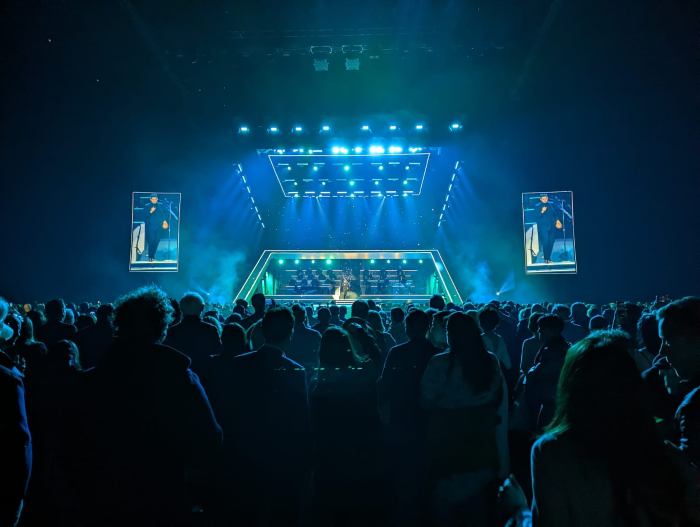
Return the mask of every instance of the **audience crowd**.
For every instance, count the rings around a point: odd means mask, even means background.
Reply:
[[[195,292],[174,300],[156,286],[146,286],[122,296],[113,304],[69,304],[58,298],[42,303],[11,304],[0,297],[0,525],[41,526],[179,525],[306,526],[679,526],[700,524],[700,298],[608,305],[497,302],[452,304],[435,294],[427,306],[356,301],[351,305],[278,305],[259,294],[224,305],[207,303]]]

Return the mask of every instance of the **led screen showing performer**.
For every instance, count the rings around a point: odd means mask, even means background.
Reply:
[[[172,193],[134,192],[132,196],[132,224],[130,262],[130,271],[178,271],[179,241],[180,209],[181,193]]]
[[[568,191],[526,193],[522,195],[526,269],[526,273],[577,273],[575,245],[573,205],[573,193]]]

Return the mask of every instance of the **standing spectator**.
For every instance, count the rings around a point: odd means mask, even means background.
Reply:
[[[3,455],[2,474],[0,478],[0,525],[16,526],[19,520],[32,467],[32,446],[25,408],[23,377],[13,361],[4,353],[0,351],[0,420],[0,451]],[[8,303],[0,296],[0,321],[8,311]]]
[[[285,351],[286,356],[290,359],[300,364],[310,371],[316,367],[318,360],[318,352],[321,341],[321,334],[317,331],[309,328],[306,324],[307,315],[304,309],[300,306],[296,304],[292,306],[292,312],[295,320],[294,329],[294,333],[290,342]]]
[[[662,342],[659,336],[659,328],[657,319],[654,314],[645,314],[639,320],[637,326],[637,341],[641,344],[641,348],[637,349],[630,349],[630,353],[634,360],[640,373],[645,371],[652,367],[655,358],[661,349]]]
[[[441,295],[437,294],[433,294],[429,302],[429,307],[437,310],[438,311],[443,311],[445,308],[445,300]]]
[[[343,323],[340,318],[340,309],[337,305],[333,304],[330,307],[331,319],[330,317],[329,323],[335,326],[342,326]]]
[[[434,314],[431,325],[428,338],[433,345],[444,351],[447,347],[447,332],[446,328],[447,320],[451,313],[445,311],[441,311]]]
[[[565,305],[561,304],[556,304],[552,310],[552,314],[559,316],[564,322],[564,328],[562,332],[562,336],[567,342],[574,343],[586,337],[588,333],[587,326],[582,326],[571,321],[570,318],[572,314],[571,309]]]
[[[448,352],[435,355],[430,361],[424,374],[421,386],[421,406],[430,413],[427,437],[427,485],[430,490],[432,511],[437,525],[459,525],[468,517],[470,526],[486,525],[487,490],[499,472],[499,457],[497,435],[498,411],[504,397],[504,381],[497,358],[487,350],[476,322],[466,314],[456,313],[449,317],[447,324]]]
[[[404,320],[404,312],[400,307],[392,308],[390,313],[391,319],[391,325],[389,332],[392,336],[398,345],[408,342],[408,338]]]
[[[307,322],[307,327],[312,328],[317,324],[319,323],[319,319],[315,317],[314,316],[314,310],[312,306],[306,306],[305,309],[307,319],[306,324]]]
[[[682,518],[684,493],[681,479],[664,448],[641,396],[641,378],[627,350],[627,339],[623,333],[595,333],[569,350],[562,372],[557,398],[557,412],[545,435],[540,438],[532,449],[533,519],[535,525],[552,526],[677,525]]]
[[[510,370],[511,366],[511,361],[504,338],[495,331],[501,321],[497,310],[490,306],[486,306],[479,311],[479,323],[483,332],[482,336],[487,349],[497,357],[501,363],[502,369],[506,370]]]
[[[195,371],[213,355],[220,354],[221,344],[218,329],[212,325],[200,319],[204,308],[204,301],[198,293],[186,293],[180,301],[180,306],[183,317],[181,322],[171,327],[168,331],[166,344],[186,355],[192,360],[192,366]]]
[[[396,342],[391,334],[386,332],[380,314],[376,311],[371,310],[367,317],[367,321],[370,328],[374,331],[377,344],[381,352],[382,358],[382,366],[390,349],[396,345]]]
[[[332,325],[331,320],[331,312],[327,307],[322,307],[318,309],[317,315],[319,323],[314,325],[312,329],[316,330],[322,335],[325,330]]]
[[[555,405],[555,397],[560,373],[565,360],[569,345],[563,337],[564,321],[556,315],[545,315],[538,320],[538,335],[543,344],[535,359],[535,364],[527,373],[525,391],[529,415],[533,426],[537,429],[541,429],[549,423],[554,415]]]
[[[301,495],[308,481],[311,446],[311,439],[307,387],[304,368],[285,355],[294,333],[295,319],[289,309],[280,307],[268,310],[261,322],[265,343],[259,350],[234,358],[236,380],[231,386],[232,395],[227,399],[230,420],[225,421],[225,429],[229,431],[224,469],[235,478],[236,500],[231,505],[246,523],[252,525],[297,525],[299,521]]]
[[[62,298],[48,301],[45,308],[45,313],[47,321],[40,329],[35,328],[37,335],[37,339],[45,344],[49,351],[51,351],[52,346],[60,340],[74,340],[77,329],[74,325],[63,323],[66,313],[66,307]]]
[[[222,434],[197,376],[189,369],[190,358],[163,344],[173,310],[166,294],[155,286],[146,286],[127,294],[116,302],[114,322],[116,336],[97,366],[83,375],[72,417],[66,425],[68,433],[64,462],[73,496],[80,500],[66,504],[71,508],[70,523],[88,525],[183,524],[196,504],[191,501],[193,496],[209,496],[192,488],[192,473],[204,474],[209,482],[219,461]]]
[[[608,329],[609,328],[609,324],[606,318],[601,315],[597,315],[590,318],[589,323],[589,332]]]
[[[222,344],[221,355],[232,357],[241,355],[250,351],[250,349],[245,330],[238,324],[227,324],[222,331]]]
[[[18,357],[23,366],[25,376],[32,377],[41,373],[42,367],[46,365],[47,351],[46,347],[42,342],[38,342],[34,339],[33,322],[27,315],[23,321],[19,336],[13,347],[7,350],[8,355],[13,358]]]
[[[531,368],[535,365],[535,359],[543,343],[540,339],[538,331],[538,321],[543,315],[540,313],[533,313],[528,319],[527,329],[531,332],[532,336],[524,341],[522,347],[520,370],[522,374],[527,374]]]
[[[95,325],[88,327],[79,331],[74,339],[80,351],[82,365],[85,370],[89,369],[97,365],[101,357],[112,341],[114,336],[112,324],[112,319],[114,315],[114,307],[108,304],[104,304],[99,307],[96,312],[97,321]]]
[[[243,318],[241,325],[244,329],[248,330],[252,326],[262,319],[265,313],[266,305],[266,299],[263,293],[257,293],[252,296],[251,302],[254,310],[253,314]]]

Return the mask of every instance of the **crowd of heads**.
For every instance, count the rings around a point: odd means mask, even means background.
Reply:
[[[671,425],[677,409],[687,407],[700,384],[700,298],[689,297],[673,302],[586,304],[490,302],[446,302],[441,295],[433,295],[427,304],[355,300],[349,310],[344,304],[269,301],[262,293],[224,304],[206,302],[200,294],[190,292],[175,300],[157,286],[146,286],[123,295],[112,304],[72,303],[56,298],[44,303],[0,300],[0,345],[8,360],[2,364],[24,378],[28,412],[55,425],[55,420],[42,414],[46,389],[59,390],[80,381],[85,370],[100,372],[116,343],[133,351],[133,369],[139,369],[139,356],[164,345],[187,356],[207,395],[210,391],[215,418],[223,405],[217,380],[228,367],[241,372],[257,355],[273,354],[255,368],[275,363],[270,372],[302,371],[313,421],[331,418],[314,405],[336,401],[340,413],[351,411],[338,401],[350,394],[358,404],[345,418],[352,420],[368,400],[383,427],[392,431],[391,441],[408,441],[395,430],[400,409],[430,431],[428,415],[472,407],[466,400],[493,397],[494,429],[505,425],[508,438],[498,442],[499,453],[511,451],[496,464],[490,480],[502,482],[512,468],[529,467],[529,457],[518,457],[518,441],[530,447],[537,438],[532,457],[552,455],[547,446],[551,438],[566,438],[580,455],[608,467],[612,485],[645,502],[636,504],[652,521],[657,513],[675,519],[691,516],[693,504],[685,501],[682,458],[698,451],[693,428],[700,425],[687,418],[681,431]],[[679,443],[679,454],[671,464],[661,437]],[[44,449],[49,437],[44,423],[36,430],[37,444]],[[42,518],[42,503],[30,500],[29,517]],[[535,491],[534,513],[546,516],[546,498],[538,499]],[[274,376],[264,378],[273,392],[287,383]],[[42,457],[37,472],[45,477],[52,469]],[[503,390],[493,376],[493,364],[503,377]],[[350,375],[356,377],[341,390],[337,385]],[[435,375],[445,375],[444,385],[433,383]],[[532,486],[523,484],[527,498],[532,499]],[[380,434],[372,437],[378,444],[387,439]],[[222,417],[225,438],[228,417]],[[445,356],[444,371],[438,358]],[[519,476],[528,480],[527,470]],[[419,500],[424,509],[432,508]]]

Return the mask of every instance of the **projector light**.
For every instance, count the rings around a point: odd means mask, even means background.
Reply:
[[[340,148],[340,153],[344,154],[348,154],[349,153],[348,149],[343,147],[344,148]]]
[[[354,150],[355,152],[359,154],[360,153],[364,150],[363,149],[362,147],[356,147]]]
[[[423,129],[423,125],[416,125],[416,130],[421,130]]]
[[[323,126],[322,127],[322,131],[329,131],[330,129],[330,127],[326,125],[325,125]]]
[[[275,133],[279,130],[278,129],[277,127],[271,127],[269,130],[270,132]]]
[[[338,147],[333,147],[332,149],[332,153],[334,154],[338,154],[340,152],[340,148]]]
[[[369,126],[367,125],[363,125],[362,128],[363,131],[367,131],[369,130]]]
[[[243,133],[247,133],[249,130],[249,128],[245,126],[243,126],[239,128],[239,132]]]
[[[396,130],[397,128],[397,126],[396,125],[392,125],[388,128],[391,130]]]

